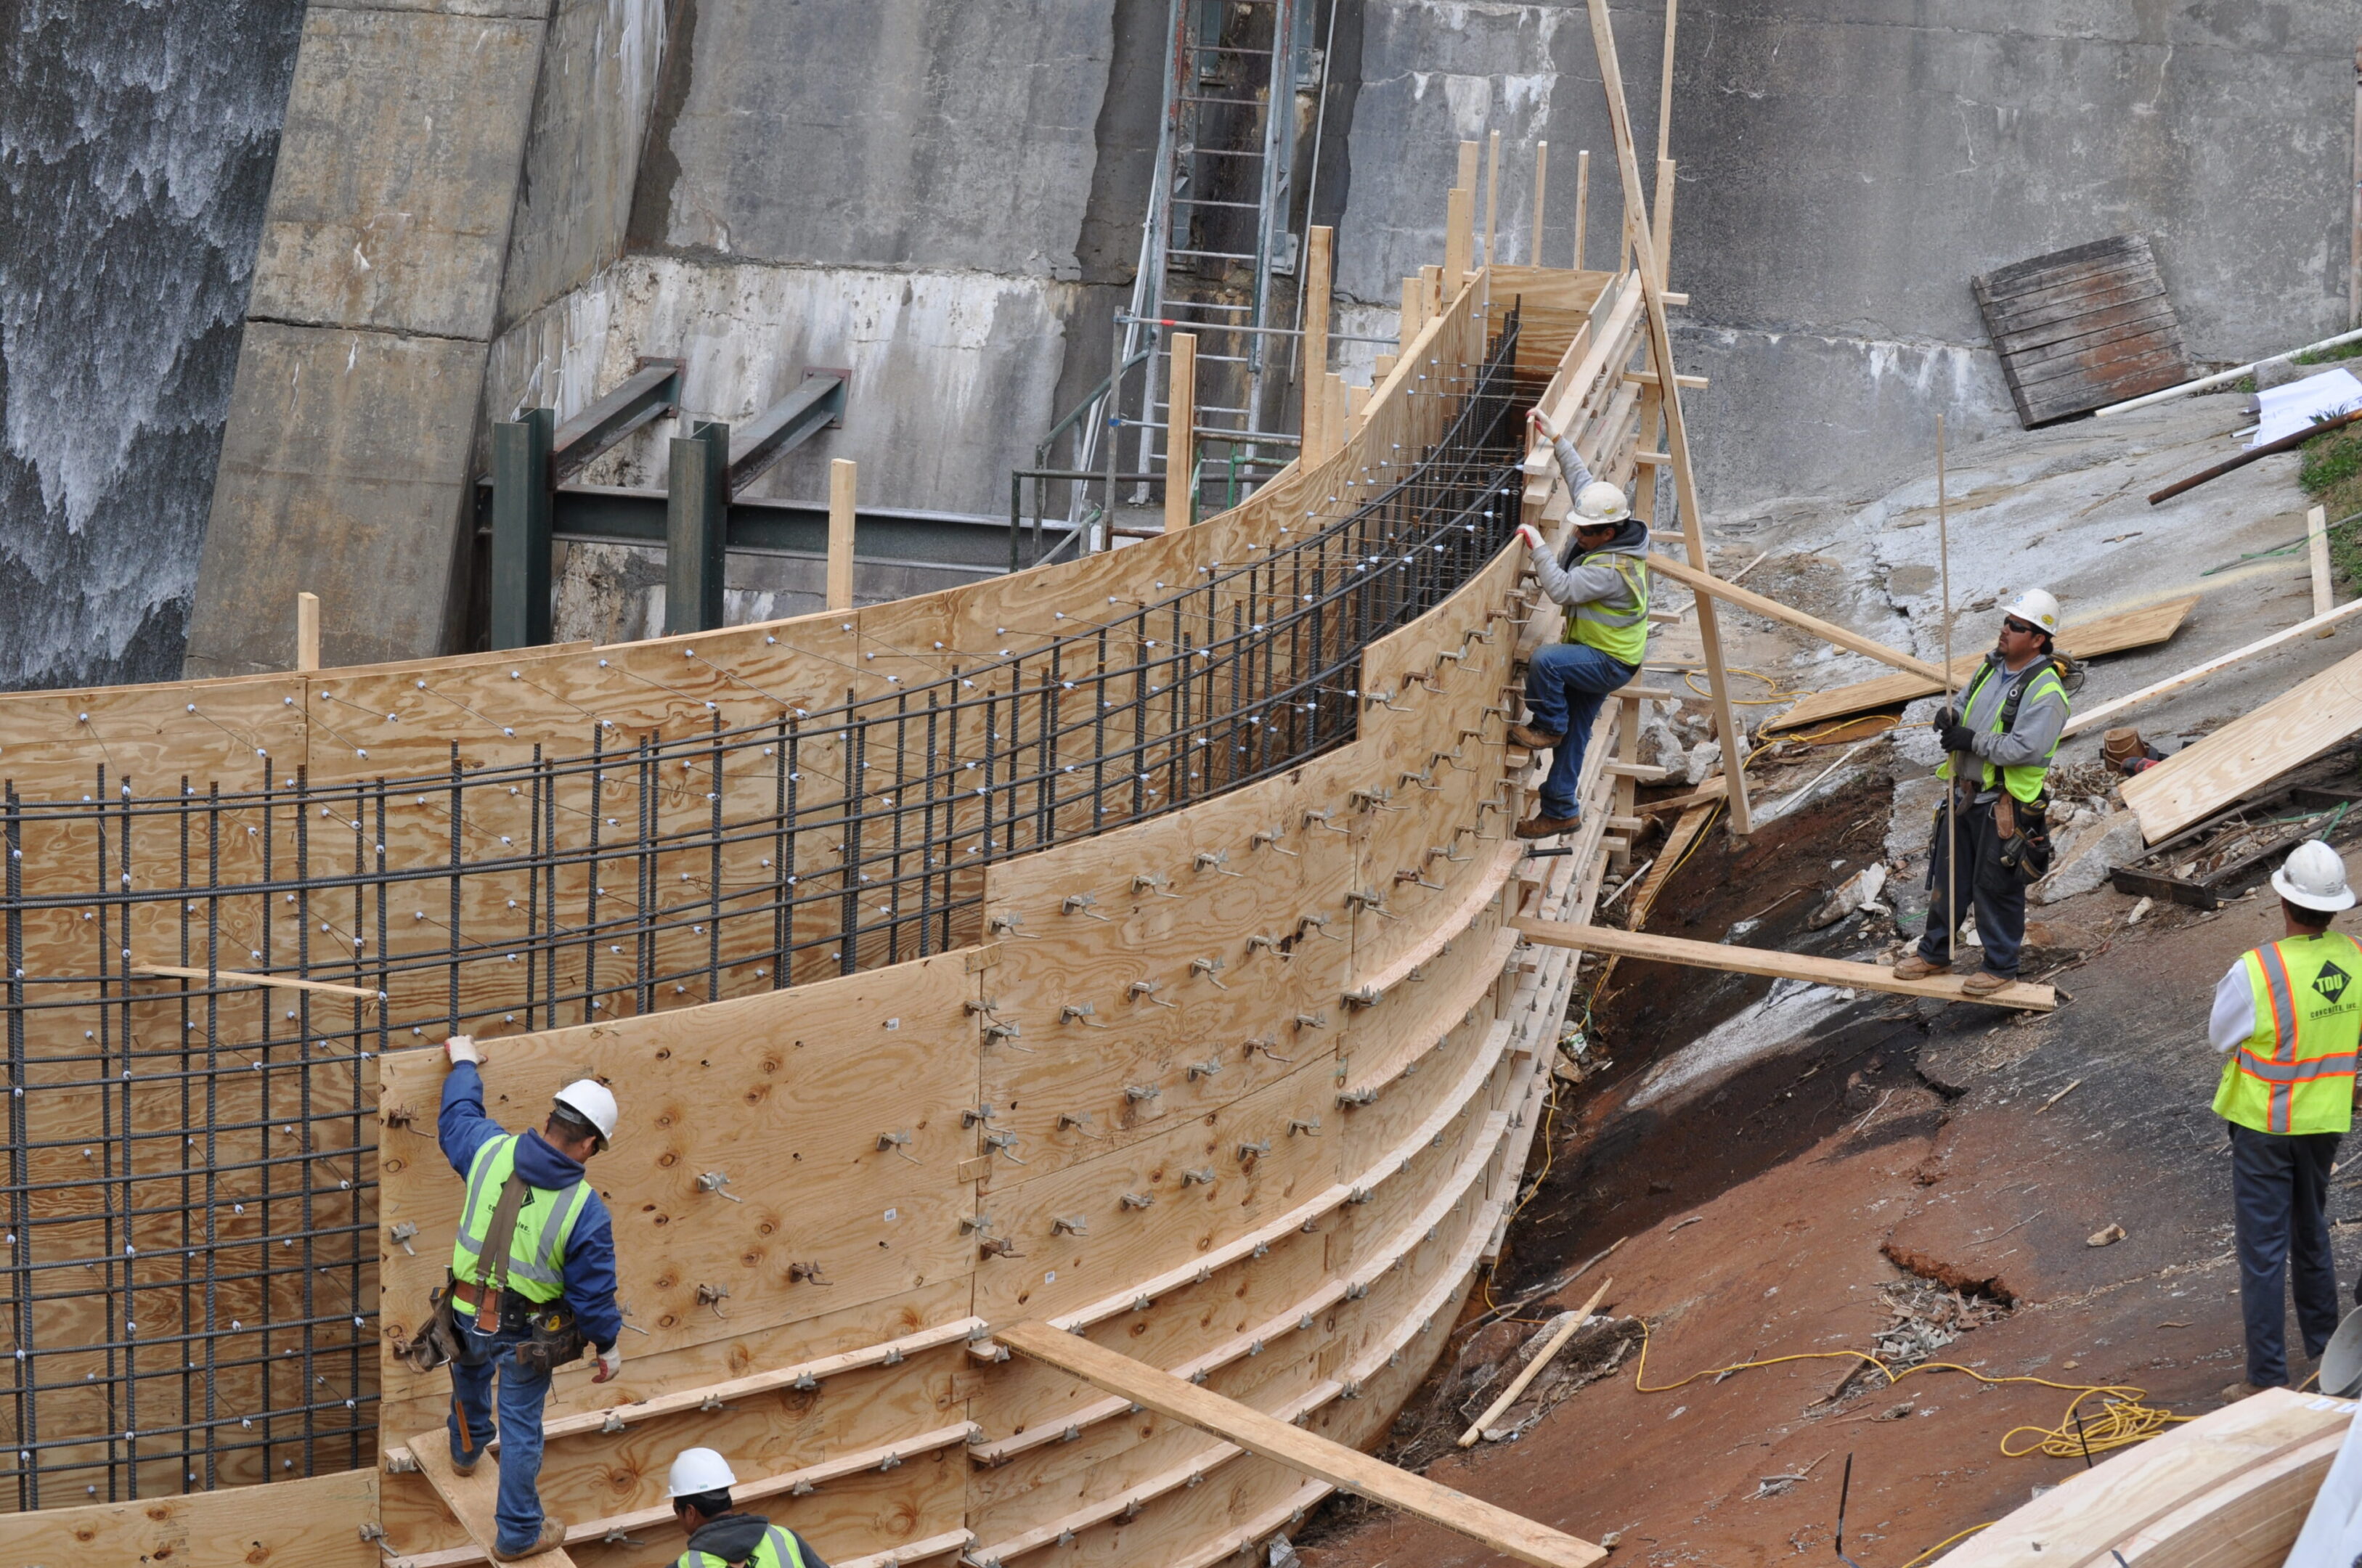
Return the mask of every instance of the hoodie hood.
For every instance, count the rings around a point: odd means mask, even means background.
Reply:
[[[712,1520],[690,1536],[686,1545],[690,1550],[703,1552],[733,1563],[743,1562],[759,1546],[771,1522],[763,1517],[734,1511]]]
[[[546,1141],[538,1131],[527,1131],[519,1138],[515,1154],[515,1169],[530,1186],[546,1190],[561,1190],[585,1178],[585,1169],[581,1164],[560,1153]]]
[[[1573,535],[1562,558],[1562,565],[1570,569],[1588,556],[1601,554],[1646,555],[1650,540],[1648,525],[1636,517],[1626,519],[1606,545],[1586,551]]]

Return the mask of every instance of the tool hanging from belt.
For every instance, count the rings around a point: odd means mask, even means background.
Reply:
[[[491,1259],[489,1278],[474,1283],[448,1275],[446,1286],[430,1292],[430,1323],[399,1353],[416,1371],[429,1371],[458,1356],[462,1342],[457,1311],[467,1311],[476,1333],[524,1332],[530,1336],[512,1352],[520,1367],[541,1375],[579,1358],[590,1347],[563,1301],[535,1302],[507,1286],[516,1223],[533,1191],[522,1176],[513,1170],[502,1187],[479,1257]],[[496,1315],[490,1325],[483,1320],[487,1310]]]

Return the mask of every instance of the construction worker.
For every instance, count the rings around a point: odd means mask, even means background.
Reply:
[[[1533,751],[1551,750],[1552,761],[1540,792],[1537,814],[1516,827],[1518,838],[1542,839],[1573,831],[1580,821],[1578,790],[1588,737],[1606,696],[1632,680],[1646,655],[1650,590],[1647,525],[1634,518],[1621,487],[1595,480],[1573,444],[1537,407],[1529,414],[1532,427],[1552,442],[1561,472],[1573,502],[1573,536],[1562,553],[1553,557],[1539,530],[1520,523],[1516,534],[1530,553],[1530,566],[1545,594],[1566,609],[1562,641],[1537,649],[1527,676],[1528,721],[1508,727],[1509,740]]]
[[[713,1449],[693,1448],[681,1452],[670,1468],[668,1493],[676,1516],[689,1536],[687,1548],[675,1562],[676,1568],[828,1568],[826,1564],[799,1535],[757,1515],[734,1511],[730,1489],[737,1481],[726,1460]]]
[[[2053,645],[2059,624],[2058,602],[2047,591],[2031,588],[2004,608],[1995,647],[1970,679],[1958,709],[1941,709],[1933,721],[1947,756],[1937,776],[1952,780],[1950,808],[1937,811],[1929,875],[1931,910],[1918,948],[1893,966],[1896,978],[1915,979],[1948,971],[1966,900],[1971,899],[1983,964],[1961,987],[1968,996],[1992,995],[2015,980],[2025,928],[2025,887],[2047,868],[2047,774],[2070,713],[2070,701]]]
[[[579,1357],[587,1343],[598,1355],[597,1384],[620,1373],[620,1316],[611,1216],[583,1172],[588,1158],[606,1146],[617,1124],[613,1094],[593,1079],[576,1080],[558,1091],[542,1132],[510,1134],[484,1112],[480,1046],[464,1034],[446,1043],[451,1066],[444,1086],[438,1121],[440,1149],[467,1182],[447,1288],[458,1342],[451,1364],[455,1400],[447,1424],[452,1467],[462,1474],[472,1473],[495,1434],[494,1385],[497,1380],[500,1473],[491,1556],[505,1562],[554,1548],[565,1538],[563,1522],[544,1516],[535,1486],[543,1452],[541,1418],[554,1366]]]
[[[2339,1324],[2339,1308],[2324,1202],[2340,1138],[2351,1126],[2362,1009],[2362,945],[2329,928],[2334,913],[2356,903],[2342,859],[2326,843],[2311,839],[2297,845],[2269,879],[2281,902],[2285,936],[2241,955],[2215,988],[2208,1037],[2226,1057],[2212,1109],[2228,1122],[2246,1356],[2246,1381],[2223,1390],[2228,1400],[2286,1384],[2284,1271],[2308,1356],[2318,1357]]]

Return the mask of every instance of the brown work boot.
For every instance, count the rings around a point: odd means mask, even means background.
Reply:
[[[2268,1390],[2264,1386],[2243,1381],[2227,1386],[2220,1391],[2219,1397],[2224,1404],[2234,1403]]]
[[[1531,750],[1546,750],[1554,748],[1564,739],[1563,734],[1551,734],[1521,723],[1509,725],[1507,734],[1510,742]]]
[[[518,1549],[506,1549],[495,1544],[489,1554],[495,1562],[515,1562],[557,1550],[563,1545],[567,1528],[561,1520],[546,1516],[536,1538],[532,1543]]]
[[[1948,966],[1932,962],[1915,951],[1893,965],[1892,972],[1896,979],[1917,980],[1949,972]]]
[[[1574,831],[1579,825],[1579,816],[1558,818],[1538,815],[1518,823],[1514,831],[1519,839],[1534,840],[1549,838]]]
[[[2014,977],[2006,977],[1980,969],[1962,982],[1961,990],[1964,995],[1974,997],[1991,996],[2016,983]]]

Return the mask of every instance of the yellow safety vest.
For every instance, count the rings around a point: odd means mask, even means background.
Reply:
[[[1643,560],[1628,555],[1609,555],[1601,562],[1614,569],[1626,586],[1623,594],[1567,606],[1562,640],[1596,648],[1620,662],[1636,667],[1645,659],[1648,637],[1649,571]]]
[[[775,1525],[767,1528],[765,1538],[745,1562],[745,1568],[806,1568],[795,1536]],[[677,1561],[675,1568],[734,1568],[723,1558],[700,1551],[685,1551]]]
[[[1997,772],[2009,793],[2019,801],[2031,803],[2042,793],[2049,764],[2059,743],[2057,739],[2040,762],[1997,768],[1990,762],[1982,762],[1982,789],[1992,789]],[[2048,690],[2056,690],[2062,702],[2069,701],[2056,664],[2046,661],[2019,698],[2018,708],[2038,700]],[[1989,660],[1979,670],[1960,701],[1959,710],[1965,716],[1976,695],[1998,665]],[[1990,733],[2004,734],[2004,718],[2010,715],[2010,704],[2005,701],[1994,714]],[[1952,757],[1948,753],[1937,770],[1937,778],[1952,777]]]
[[[588,1197],[588,1183],[578,1181],[561,1192],[528,1187],[512,1235],[506,1271],[507,1286],[537,1304],[554,1301],[562,1296],[565,1247]],[[465,1200],[451,1264],[454,1276],[470,1284],[484,1284],[490,1272],[481,1257],[502,1188],[513,1172],[520,1134],[506,1134],[485,1143],[471,1160]]]
[[[2218,1116],[2257,1131],[2284,1135],[2350,1131],[2358,1037],[2362,1039],[2362,946],[2342,933],[2325,933],[2319,936],[2290,936],[2243,955],[2253,996],[2255,1028],[2249,1039],[2228,1055],[2213,1107]]]

